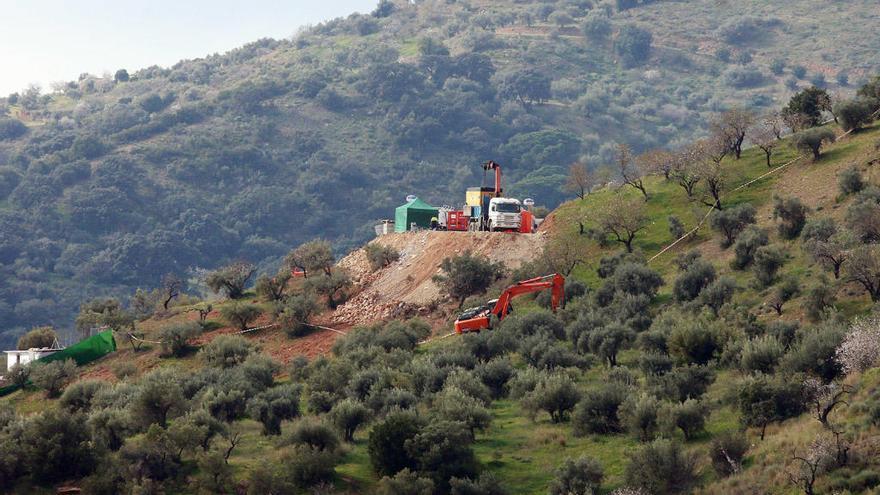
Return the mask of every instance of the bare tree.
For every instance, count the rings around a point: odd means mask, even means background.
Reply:
[[[644,203],[636,200],[628,200],[620,195],[615,195],[598,213],[599,231],[606,236],[613,236],[615,241],[624,244],[628,252],[634,251],[632,245],[637,233],[647,227],[647,217],[644,211]]]
[[[831,428],[829,421],[829,416],[836,407],[842,405],[849,405],[845,398],[853,392],[853,388],[845,384],[839,384],[835,382],[824,384],[821,380],[814,378],[809,378],[804,381],[805,394],[807,401],[811,408],[814,417],[826,428]]]
[[[644,173],[637,162],[633,158],[630,148],[625,144],[619,144],[615,156],[615,161],[619,173],[625,185],[629,185],[640,191],[644,197],[646,202],[649,198],[643,180]]]
[[[554,237],[546,244],[544,251],[544,257],[549,266],[555,271],[564,275],[567,277],[578,265],[584,262],[586,253],[585,238],[575,233],[564,233]]]
[[[703,157],[699,162],[699,174],[702,180],[706,191],[712,198],[712,203],[703,199],[704,204],[711,206],[719,210],[722,209],[721,200],[720,198],[724,183],[724,177],[722,165],[723,160],[730,150],[730,148],[724,140],[716,137],[705,142],[701,150]]]
[[[777,140],[781,140],[786,127],[785,122],[780,112],[775,111],[763,116],[762,122],[764,127],[770,129],[773,133]]]
[[[174,274],[170,273],[163,276],[162,280],[163,302],[163,307],[166,312],[171,301],[177,298],[181,293],[183,286],[183,281]]]
[[[796,467],[787,473],[791,483],[801,489],[805,495],[814,495],[814,485],[818,475],[829,463],[832,457],[829,446],[818,436],[811,445],[809,451],[804,455],[793,454],[791,459],[796,463]]]
[[[690,200],[694,197],[695,189],[701,178],[700,173],[699,161],[703,159],[702,149],[704,141],[698,141],[686,147],[678,152],[671,171],[670,172],[670,178],[683,188]]]
[[[808,240],[804,243],[804,248],[817,263],[833,272],[835,279],[839,279],[841,268],[848,259],[850,254],[850,249],[855,243],[855,239],[851,232],[845,230],[836,233],[826,240],[813,238]]]
[[[771,156],[775,149],[780,143],[778,136],[775,129],[764,124],[761,124],[750,129],[748,135],[750,141],[765,153],[767,167],[771,168]]]
[[[722,139],[727,145],[730,151],[734,153],[736,160],[740,159],[742,150],[742,146],[749,128],[754,124],[756,119],[754,114],[750,111],[740,108],[735,108],[722,113],[715,117],[710,123],[710,128],[713,134]]]
[[[595,178],[585,163],[576,162],[569,165],[569,173],[564,188],[567,191],[575,193],[581,200],[591,192],[591,188],[595,185]]]
[[[636,162],[641,170],[649,174],[662,174],[666,180],[670,180],[670,176],[678,158],[677,154],[667,150],[661,149],[652,149],[640,155],[636,158]]]

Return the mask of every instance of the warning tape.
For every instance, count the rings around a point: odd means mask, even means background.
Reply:
[[[437,341],[442,340],[453,335],[456,335],[456,332],[451,332],[447,334],[439,337],[427,339],[422,341],[417,342],[417,345],[424,345],[434,341]]]
[[[716,204],[712,204],[709,208],[706,214],[695,227],[680,237],[647,260],[649,264],[685,239],[697,232],[716,208]],[[805,154],[802,154],[789,161],[731,190],[728,194],[741,190],[760,180],[769,176],[783,169],[800,160],[809,157]],[[843,139],[853,132],[853,128],[840,136],[837,140]],[[872,115],[872,121],[880,117],[880,109]],[[830,119],[822,123],[822,125],[832,122],[835,119]]]

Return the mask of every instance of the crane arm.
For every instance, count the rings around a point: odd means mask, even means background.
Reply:
[[[501,165],[491,160],[483,164],[483,171],[494,170],[495,176],[495,180],[494,193],[495,197],[501,197]]]
[[[539,277],[519,282],[516,284],[507,288],[499,297],[491,312],[502,320],[509,312],[511,302],[513,298],[523,294],[541,291],[547,289],[551,289],[551,308],[554,312],[562,302],[564,295],[564,286],[565,280],[563,276],[557,273],[556,274]]]

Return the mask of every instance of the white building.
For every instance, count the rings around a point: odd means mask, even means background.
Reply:
[[[52,354],[62,349],[44,348],[32,348],[25,350],[9,350],[5,351],[7,358],[7,372],[16,364],[20,364],[23,365]]]

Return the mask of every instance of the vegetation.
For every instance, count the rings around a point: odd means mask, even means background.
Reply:
[[[815,126],[836,115],[844,128],[850,112],[819,87],[800,90],[779,113],[764,107],[786,92],[775,72],[833,87],[850,77],[818,78],[808,62],[789,49],[806,4],[763,7],[762,16],[729,15],[702,32],[711,32],[728,56],[704,57],[696,50],[680,52],[670,34],[679,16],[698,24],[707,11],[705,2],[616,2],[588,6],[381,2],[375,12],[317,25],[291,41],[254,43],[240,50],[167,68],[118,73],[113,81],[90,77],[43,98],[38,91],[3,99],[19,114],[25,108],[38,122],[29,121],[21,135],[0,140],[0,314],[17,327],[8,339],[48,316],[80,308],[77,325],[83,335],[105,326],[161,344],[119,349],[116,354],[76,370],[69,362],[13,366],[10,376],[22,388],[6,398],[0,411],[0,487],[6,491],[50,491],[49,484],[75,482],[85,493],[317,493],[335,489],[357,493],[787,493],[792,490],[860,493],[876,488],[878,469],[868,441],[879,427],[876,318],[869,317],[879,287],[875,123],[863,121],[858,131],[836,140],[838,126]],[[545,224],[546,250],[514,273],[471,253],[448,258],[437,281],[451,300],[419,310],[427,320],[400,320],[318,334],[316,321],[323,305],[333,308],[359,289],[345,270],[334,267],[336,253],[369,236],[368,220],[386,215],[399,191],[431,189],[433,202],[461,188],[458,179],[437,185],[449,165],[496,154],[503,163],[511,195],[544,198],[550,207],[562,199],[559,193],[569,171],[569,192],[578,199],[562,205]],[[555,314],[542,309],[546,299],[519,298],[515,311],[489,332],[433,339],[448,332],[449,318],[470,297],[492,297],[522,274],[558,269],[566,275],[567,302]],[[825,71],[860,43],[813,45],[826,32],[842,32],[830,22],[811,46],[827,46],[832,55],[812,55]],[[75,284],[78,294],[113,287],[119,298],[50,302]],[[209,303],[190,296],[203,284],[223,297]],[[876,81],[853,83],[861,98],[878,96]],[[173,277],[153,280],[174,266],[210,266]],[[363,163],[341,173],[344,156],[363,156]],[[258,320],[278,325],[235,336]],[[395,257],[374,249],[375,269]],[[691,135],[710,128],[710,136],[692,143]],[[681,223],[670,240],[670,215]],[[753,96],[739,87],[762,84]],[[797,155],[823,156],[811,165]],[[139,290],[129,302],[120,291]],[[95,381],[114,372],[119,381]]]

